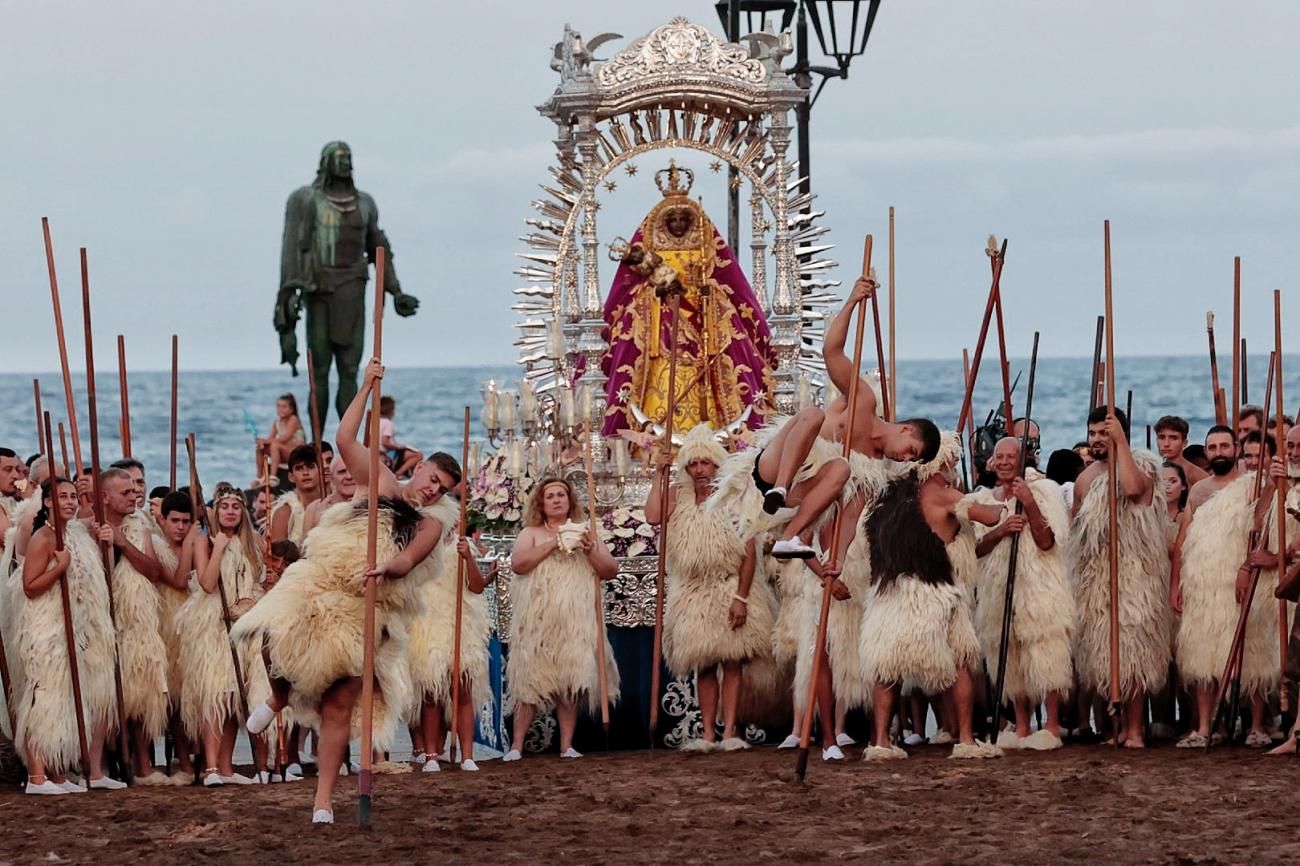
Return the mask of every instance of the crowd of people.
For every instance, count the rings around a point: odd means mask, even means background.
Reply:
[[[870,385],[844,353],[852,313],[876,286],[863,278],[825,334],[825,370],[842,396],[766,427],[752,447],[729,454],[706,424],[695,425],[676,449],[660,443],[644,515],[667,539],[663,661],[675,675],[695,678],[702,725],[683,747],[688,752],[744,751],[746,715],[761,705],[793,707],[789,749],[816,731],[824,761],[842,761],[853,742],[844,721],[853,709],[870,716],[866,760],[905,759],[907,745],[951,743],[954,758],[986,758],[1110,736],[1129,749],[1163,737],[1194,748],[1237,732],[1215,704],[1241,608],[1258,573],[1235,679],[1241,693],[1245,744],[1293,752],[1299,631],[1283,646],[1279,624],[1300,582],[1300,429],[1289,424],[1279,444],[1261,408],[1245,406],[1233,426],[1216,425],[1194,446],[1185,420],[1166,416],[1153,427],[1159,455],[1132,446],[1125,413],[1096,407],[1085,418],[1087,441],[1052,454],[1040,472],[1038,426],[1019,418],[973,466],[974,484],[962,482],[963,443],[925,419],[885,420]],[[314,731],[318,782],[313,821],[331,822],[334,786],[359,725],[366,582],[376,580],[374,741],[376,772],[399,729],[410,729],[419,770],[436,773],[448,735],[460,769],[472,772],[475,711],[490,698],[486,589],[497,573],[480,567],[483,550],[458,532],[461,466],[445,451],[426,457],[396,439],[390,402],[384,408],[375,566],[366,565],[370,452],[359,435],[384,368],[374,361],[337,427],[336,450],[309,445],[291,397],[285,397],[257,461],[286,477],[288,490],[272,498],[270,476],[247,492],[223,481],[204,503],[199,490],[149,488],[139,461],[119,460],[96,477],[0,447],[0,631],[10,672],[9,723],[34,795],[123,787],[111,770],[140,784],[241,785],[302,778],[303,734]],[[619,700],[620,670],[598,616],[600,588],[620,567],[569,481],[556,474],[533,485],[510,560],[512,608],[506,674],[514,734],[504,761],[520,761],[536,713],[555,709],[561,758],[581,758],[572,739],[579,714]],[[1112,665],[1109,488],[1112,465],[1116,486],[1119,606],[1118,680]],[[1286,489],[1286,550],[1279,557],[1275,535],[1278,486]],[[253,776],[237,773],[232,756],[240,736],[251,738]],[[1000,684],[1007,725],[987,731],[995,682]],[[156,765],[153,744],[165,734],[171,753]],[[457,595],[461,597],[459,659],[453,650]],[[1014,592],[1009,623],[1004,616],[1014,557]],[[1110,728],[1106,703],[1122,708]]]

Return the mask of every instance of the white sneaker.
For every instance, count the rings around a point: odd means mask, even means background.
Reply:
[[[266,771],[258,771],[253,778],[253,784],[269,784],[273,781],[280,781],[278,775],[273,775]]]
[[[355,775],[359,774],[361,770],[361,766],[359,760],[355,760],[348,761],[348,766],[352,774]]]
[[[121,790],[127,788],[127,784],[123,782],[107,777],[102,777],[97,779],[91,779],[89,782],[89,788],[93,789],[112,790]]]
[[[561,753],[560,757],[566,759],[578,759],[584,756],[574,748],[570,747]]]
[[[275,712],[267,703],[263,702],[253,709],[250,714],[245,726],[250,733],[259,734],[267,729],[275,717]]]
[[[822,756],[824,761],[840,761],[844,760],[844,754],[838,746],[833,745],[823,749]]]
[[[440,772],[440,766],[436,759],[429,759],[423,765],[422,772],[427,773],[435,773]]]
[[[511,749],[504,754],[502,758],[503,763],[517,761],[521,760],[522,756],[519,750],[515,749]]]
[[[479,771],[479,767],[473,759],[466,759],[460,763],[460,768],[462,771],[473,772]]]
[[[302,780],[304,775],[302,766],[297,763],[292,763],[285,768],[285,781],[298,781]]]
[[[345,777],[350,775],[349,768],[347,763],[341,763],[338,772],[338,776]]]
[[[913,747],[921,745],[925,743],[925,738],[917,733],[910,733],[902,739],[904,745]]]
[[[247,785],[258,784],[254,779],[244,776],[238,773],[235,773],[230,776],[222,776],[223,783],[237,785]]]
[[[66,793],[85,793],[89,790],[85,787],[69,780],[61,783],[57,783]]]
[[[856,745],[856,741],[846,733],[840,732],[836,737],[836,745],[842,748]]]
[[[428,757],[425,751],[421,751],[414,754],[411,763],[422,764],[427,763]]]
[[[319,809],[314,811],[312,819],[312,824],[334,824],[334,816],[332,811],[323,809]]]
[[[812,559],[816,554],[815,548],[803,543],[798,537],[779,540],[772,547],[771,555],[778,560],[793,559]]]
[[[47,778],[45,782],[39,784],[28,781],[25,788],[25,793],[32,795],[63,795],[69,793],[65,788]]]
[[[798,748],[800,744],[800,737],[794,734],[790,734],[777,746],[778,750],[786,750]]]
[[[218,772],[214,772],[206,775],[203,780],[203,785],[206,787],[219,787],[225,784],[223,777]]]

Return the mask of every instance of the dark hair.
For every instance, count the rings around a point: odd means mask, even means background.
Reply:
[[[1183,459],[1196,465],[1199,465],[1198,461],[1204,461],[1208,463],[1205,450],[1203,445],[1194,443],[1185,447],[1182,454]]]
[[[1277,452],[1277,447],[1275,438],[1270,434],[1266,434],[1256,430],[1248,433],[1241,439],[1239,445],[1244,453],[1244,446],[1249,443],[1258,443],[1262,441],[1267,449],[1270,456],[1276,456]]]
[[[1049,456],[1045,473],[1047,478],[1059,484],[1071,483],[1075,481],[1084,468],[1084,461],[1075,451],[1068,449],[1058,449]]]
[[[62,484],[72,484],[66,478],[51,476],[41,487],[41,505],[34,518],[32,528],[33,533],[49,522],[49,510],[45,503],[46,498],[53,498],[55,486]]]
[[[1171,430],[1178,433],[1185,439],[1188,437],[1190,428],[1186,420],[1177,416],[1167,415],[1160,418],[1156,423],[1153,429],[1157,434],[1165,430]]]
[[[1087,424],[1089,426],[1105,421],[1109,413],[1108,407],[1104,405],[1100,405],[1092,410],[1088,415]],[[1114,415],[1120,423],[1126,439],[1130,436],[1129,420],[1124,410],[1116,406],[1114,409]]]
[[[1186,506],[1190,492],[1188,480],[1185,471],[1178,463],[1170,461],[1164,461],[1162,467],[1173,470],[1178,476],[1182,484],[1182,491],[1179,498],[1179,511],[1183,510]]]
[[[921,454],[916,458],[917,462],[926,463],[934,459],[938,454],[941,443],[940,433],[936,425],[928,419],[922,418],[909,418],[900,423],[912,426],[918,434],[922,444]]]
[[[1071,450],[1086,449],[1090,447],[1086,441],[1079,441],[1074,444],[1071,448]]]
[[[177,491],[168,493],[162,498],[160,508],[161,516],[166,517],[169,513],[177,512],[193,516],[193,504],[188,494]]]
[[[0,458],[12,458],[17,459],[18,456],[16,452],[6,447],[0,447]]]
[[[1231,438],[1235,440],[1235,433],[1233,429],[1227,425],[1215,424],[1208,429],[1205,436],[1205,440],[1207,443],[1211,435],[1218,434],[1226,434]]]
[[[1251,404],[1241,406],[1236,419],[1238,423],[1248,417],[1254,417],[1262,427],[1264,423],[1264,415],[1262,407]]]
[[[33,464],[43,456],[42,454],[38,452],[28,457],[25,462],[29,469]]]
[[[270,554],[282,560],[286,566],[298,561],[301,557],[301,553],[298,546],[292,541],[288,539],[282,539],[272,543],[270,547]]]
[[[276,399],[285,401],[289,404],[292,413],[295,417],[299,414],[298,405],[295,397],[293,393],[283,393]]]
[[[133,458],[125,458],[112,462],[109,467],[111,469],[119,469],[124,470],[139,469],[143,474],[145,470],[144,464]]]
[[[394,413],[396,405],[395,399],[387,394],[380,397],[380,413],[381,417],[389,417]]]
[[[319,444],[319,449],[322,454],[328,453],[333,455],[334,450],[333,446],[328,441],[322,440]]]
[[[302,464],[308,464],[315,468],[317,461],[317,453],[315,448],[311,443],[296,446],[290,453],[287,463],[291,472]]]
[[[149,493],[147,498],[151,500],[157,498],[165,498],[171,491],[169,487],[163,486],[159,486],[152,489]]]
[[[433,463],[434,466],[450,475],[454,480],[454,485],[459,485],[462,477],[462,472],[459,462],[451,455],[445,452],[436,452],[427,458],[427,462]]]
[[[920,502],[920,485],[914,476],[909,474],[891,485],[878,500],[866,521],[866,526],[871,553],[872,583],[879,585],[881,591],[887,590],[901,574],[913,575],[926,584],[952,584],[952,565],[942,541],[931,529],[922,514]]]

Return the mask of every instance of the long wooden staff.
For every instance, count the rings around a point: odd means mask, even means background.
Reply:
[[[832,599],[833,580],[827,578],[824,582],[815,644],[813,648],[811,678],[802,722],[799,747],[796,759],[796,776],[801,782],[806,774],[812,726],[817,702],[817,686],[821,671],[821,659],[826,650],[828,618]],[[842,456],[847,461],[851,457],[854,428],[857,415],[866,314],[865,298],[856,311],[853,364],[853,377],[849,388]],[[832,528],[829,562],[831,570],[839,567],[839,546],[843,528],[845,509],[842,505],[837,509]],[[873,238],[869,233],[864,240],[863,276],[870,275]],[[832,725],[833,719],[821,718],[822,726]]]
[[[1232,390],[1231,399],[1232,418],[1234,425],[1239,414],[1242,400],[1240,383],[1241,377],[1241,366],[1243,359],[1241,344],[1241,256],[1234,256],[1233,312],[1233,367],[1231,385]]]
[[[1248,360],[1247,342],[1246,338],[1242,338],[1240,342],[1241,348],[1241,368],[1240,372],[1241,378],[1241,403],[1245,404],[1249,403],[1248,388],[1248,371],[1249,367]]]
[[[105,516],[102,489],[93,347],[93,335],[88,274],[87,250],[83,247],[80,252],[86,369],[92,481],[92,506],[96,525],[105,525]],[[129,785],[134,781],[128,728],[123,693],[120,660],[115,653],[114,673],[119,732],[119,742],[125,779]],[[109,606],[110,620],[117,635],[117,627],[113,586],[114,556],[112,542],[100,542]],[[70,423],[72,427],[74,452],[77,448],[76,426],[70,410]]]
[[[465,760],[464,750],[460,743],[459,720],[462,654],[463,606],[466,571],[465,562],[457,553],[457,558],[452,677],[451,682],[451,744],[448,752],[454,763],[459,750],[460,761]],[[471,409],[468,405],[464,408],[461,471],[464,482],[468,464],[471,415]],[[459,511],[457,531],[457,543],[467,535],[467,509],[468,497],[466,484],[462,490],[459,500]]]
[[[888,285],[889,358],[888,389],[889,398],[887,404],[892,412],[896,411],[897,401],[896,359],[895,270],[895,210],[892,205],[889,209],[889,262]],[[895,414],[890,414],[888,420],[892,422],[896,420]]]
[[[995,255],[992,250],[985,250],[993,260],[993,276],[971,366],[971,370],[956,427],[958,431],[963,430],[972,407],[973,393],[991,320],[1000,294],[1000,278],[1004,263],[1008,240],[1004,238],[1000,248]],[[996,239],[990,237],[991,242]]]
[[[178,386],[178,335],[173,334],[171,341],[170,421],[169,434],[169,461],[170,465],[169,480],[169,489],[173,491],[177,489]]]
[[[1213,705],[1215,716],[1212,722],[1211,731],[1216,728],[1222,713],[1222,704],[1230,689],[1234,692],[1239,691],[1240,673],[1240,663],[1244,650],[1245,636],[1249,613],[1258,584],[1260,570],[1259,566],[1250,566],[1249,585],[1243,602],[1239,608],[1239,614],[1223,673],[1218,682]],[[1263,411],[1266,419],[1270,408],[1273,378],[1276,367],[1276,354],[1270,353]],[[1249,551],[1265,550],[1267,546],[1267,525],[1262,530],[1252,529],[1247,545]],[[1262,465],[1256,473],[1252,503],[1257,503],[1263,491],[1263,482],[1266,473]],[[1261,447],[1261,455],[1266,455],[1266,451]],[[1207,740],[1206,749],[1212,744]]]
[[[130,422],[129,401],[124,336],[117,334],[118,368],[119,385],[121,412],[121,427],[120,431],[122,447],[122,456],[127,459],[132,459],[132,442]]]
[[[230,637],[233,621],[223,577],[219,574],[217,584],[222,613],[241,713],[245,719],[250,714],[244,673],[235,643]],[[186,449],[190,471],[190,497],[194,514],[201,527],[206,527],[210,538],[214,538],[219,529],[208,526],[196,459],[196,444],[195,434],[191,432],[186,436]],[[247,737],[251,755],[256,755],[255,737],[244,725],[240,725]],[[250,516],[246,514],[245,519],[251,520]]]
[[[1090,383],[1089,408],[1089,414],[1100,404],[1099,383],[1101,375],[1102,352],[1105,327],[1106,321],[1104,316],[1097,316],[1095,336],[1094,353]]]
[[[74,395],[68,358],[52,244],[48,219],[43,217],[42,225],[58,347],[59,351],[68,420],[72,438],[73,453],[76,464],[76,474],[80,476],[84,467],[79,436]],[[82,505],[86,504],[83,496]]]
[[[1001,630],[1001,642],[999,646],[997,676],[993,704],[993,735],[994,741],[999,734],[1011,627],[1012,623],[1016,575],[1022,531],[1011,535],[1007,575],[1004,593],[1004,606]],[[1017,477],[1025,479],[1028,460],[1032,403],[1034,392],[1039,335],[1037,330],[1034,335],[1025,408],[1025,423],[1021,438]],[[1014,514],[1018,516],[1023,513],[1023,503],[1016,498]]]
[[[1281,303],[1280,290],[1274,290],[1274,340],[1276,404],[1275,439],[1279,453],[1285,454],[1285,438],[1283,392],[1283,359]],[[1279,586],[1286,571],[1286,504],[1289,482],[1284,476],[1276,486],[1276,526]],[[1288,601],[1279,598],[1278,617],[1280,668],[1284,677],[1286,672],[1290,631],[1288,620]],[[1261,440],[1259,474],[1263,475],[1266,471],[1267,457],[1266,443]],[[1283,689],[1281,693],[1281,711],[1285,713],[1289,711],[1287,690]],[[1267,428],[1268,415],[1266,411],[1262,427]]]
[[[966,440],[966,448],[962,450],[963,473],[967,481],[967,492],[974,489],[975,456],[974,425],[972,416],[968,421],[969,427],[969,433],[965,430],[956,431]],[[963,347],[962,354],[963,387],[970,388],[970,364],[969,351]],[[967,456],[969,452],[969,469],[967,465]]]
[[[59,422],[58,426],[60,442],[60,449],[62,465],[64,477],[69,477],[70,473],[69,468],[68,457],[67,438],[63,422]]]
[[[891,422],[894,418],[893,406],[890,399],[891,385],[886,376],[886,360],[883,347],[881,322],[879,310],[879,291],[873,291],[870,301],[874,326],[877,355],[877,372],[880,380],[883,416]]]
[[[662,521],[660,528],[656,582],[655,624],[653,633],[649,723],[650,748],[654,750],[659,714],[659,691],[661,684],[662,650],[665,590],[666,559],[669,525]],[[671,450],[677,403],[676,380],[679,344],[680,301],[684,288],[679,281],[670,286],[656,288],[656,294],[668,297],[671,320],[669,362],[669,383],[667,399],[664,439],[667,448]],[[659,468],[661,474],[660,515],[667,513],[670,465]],[[603,658],[599,669],[604,670]]]
[[[1009,433],[1012,427],[1014,416],[1012,406],[1012,389],[1003,315],[1003,305],[1000,290],[1001,257],[995,255],[991,245],[985,252],[989,255],[991,267],[994,272],[996,291],[994,307],[1003,389],[1003,404],[1005,424],[1005,430]]]
[[[1114,744],[1118,746],[1121,726],[1120,657],[1118,508],[1118,478],[1115,443],[1109,442],[1107,455],[1108,503],[1109,600],[1110,604],[1109,620],[1110,668],[1109,699],[1110,711],[1115,720]],[[1111,253],[1109,220],[1104,221],[1105,340],[1106,364],[1106,403],[1109,416],[1113,416],[1115,411],[1114,318],[1113,314]]]
[[[66,648],[70,671],[83,778],[90,780],[90,761],[75,633],[67,575],[66,570],[59,580]],[[58,484],[51,483],[53,501],[50,514],[57,552],[65,549],[65,528],[58,499]],[[47,460],[48,473],[51,481],[59,477],[54,470],[54,455],[49,412],[43,414],[45,440],[44,449]]]
[[[604,734],[606,751],[609,751],[610,719],[607,664],[605,653],[605,627],[602,583],[597,575],[595,584],[594,619],[596,627],[596,645],[595,649],[598,674],[598,683],[602,726]],[[584,454],[587,483],[587,494],[589,529],[594,543],[599,539],[599,530],[596,509],[596,501],[594,471],[594,457],[592,453],[591,437],[592,419],[587,419],[584,428]]]
[[[358,800],[359,820],[361,827],[369,827],[371,822],[373,731],[375,645],[375,611],[377,600],[377,586],[375,578],[367,578],[365,584],[363,667],[361,701],[361,739],[360,771],[358,779]],[[380,459],[380,408],[382,380],[375,380],[372,385],[369,425],[369,453],[367,535],[367,569],[372,570],[377,566],[378,508]],[[382,245],[376,248],[375,269],[376,276],[373,321],[373,358],[382,360],[382,330],[386,260],[386,250]]]
[[[33,380],[33,389],[36,420],[37,452],[42,452],[44,448],[44,433],[42,404],[39,380],[35,378]]]
[[[1222,398],[1215,343],[1214,328],[1214,315],[1212,311],[1206,311],[1206,323],[1212,382],[1212,396],[1214,403],[1217,425],[1228,425],[1227,411]]]
[[[309,348],[306,353],[307,372],[309,387],[309,404],[310,422],[312,426],[312,442],[315,452],[319,478],[318,487],[320,498],[325,498],[328,483],[321,445],[322,433],[318,399],[315,381],[313,353]]]

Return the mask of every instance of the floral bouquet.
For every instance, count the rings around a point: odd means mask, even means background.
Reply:
[[[506,534],[514,532],[522,522],[524,505],[536,479],[526,471],[518,476],[512,475],[506,470],[506,455],[499,454],[486,460],[472,481],[468,492],[467,513],[468,528],[472,532],[482,531],[491,534]]]
[[[614,556],[622,558],[629,557],[657,555],[659,533],[658,528],[647,523],[644,510],[640,508],[620,507],[607,512],[600,517],[602,537]]]

